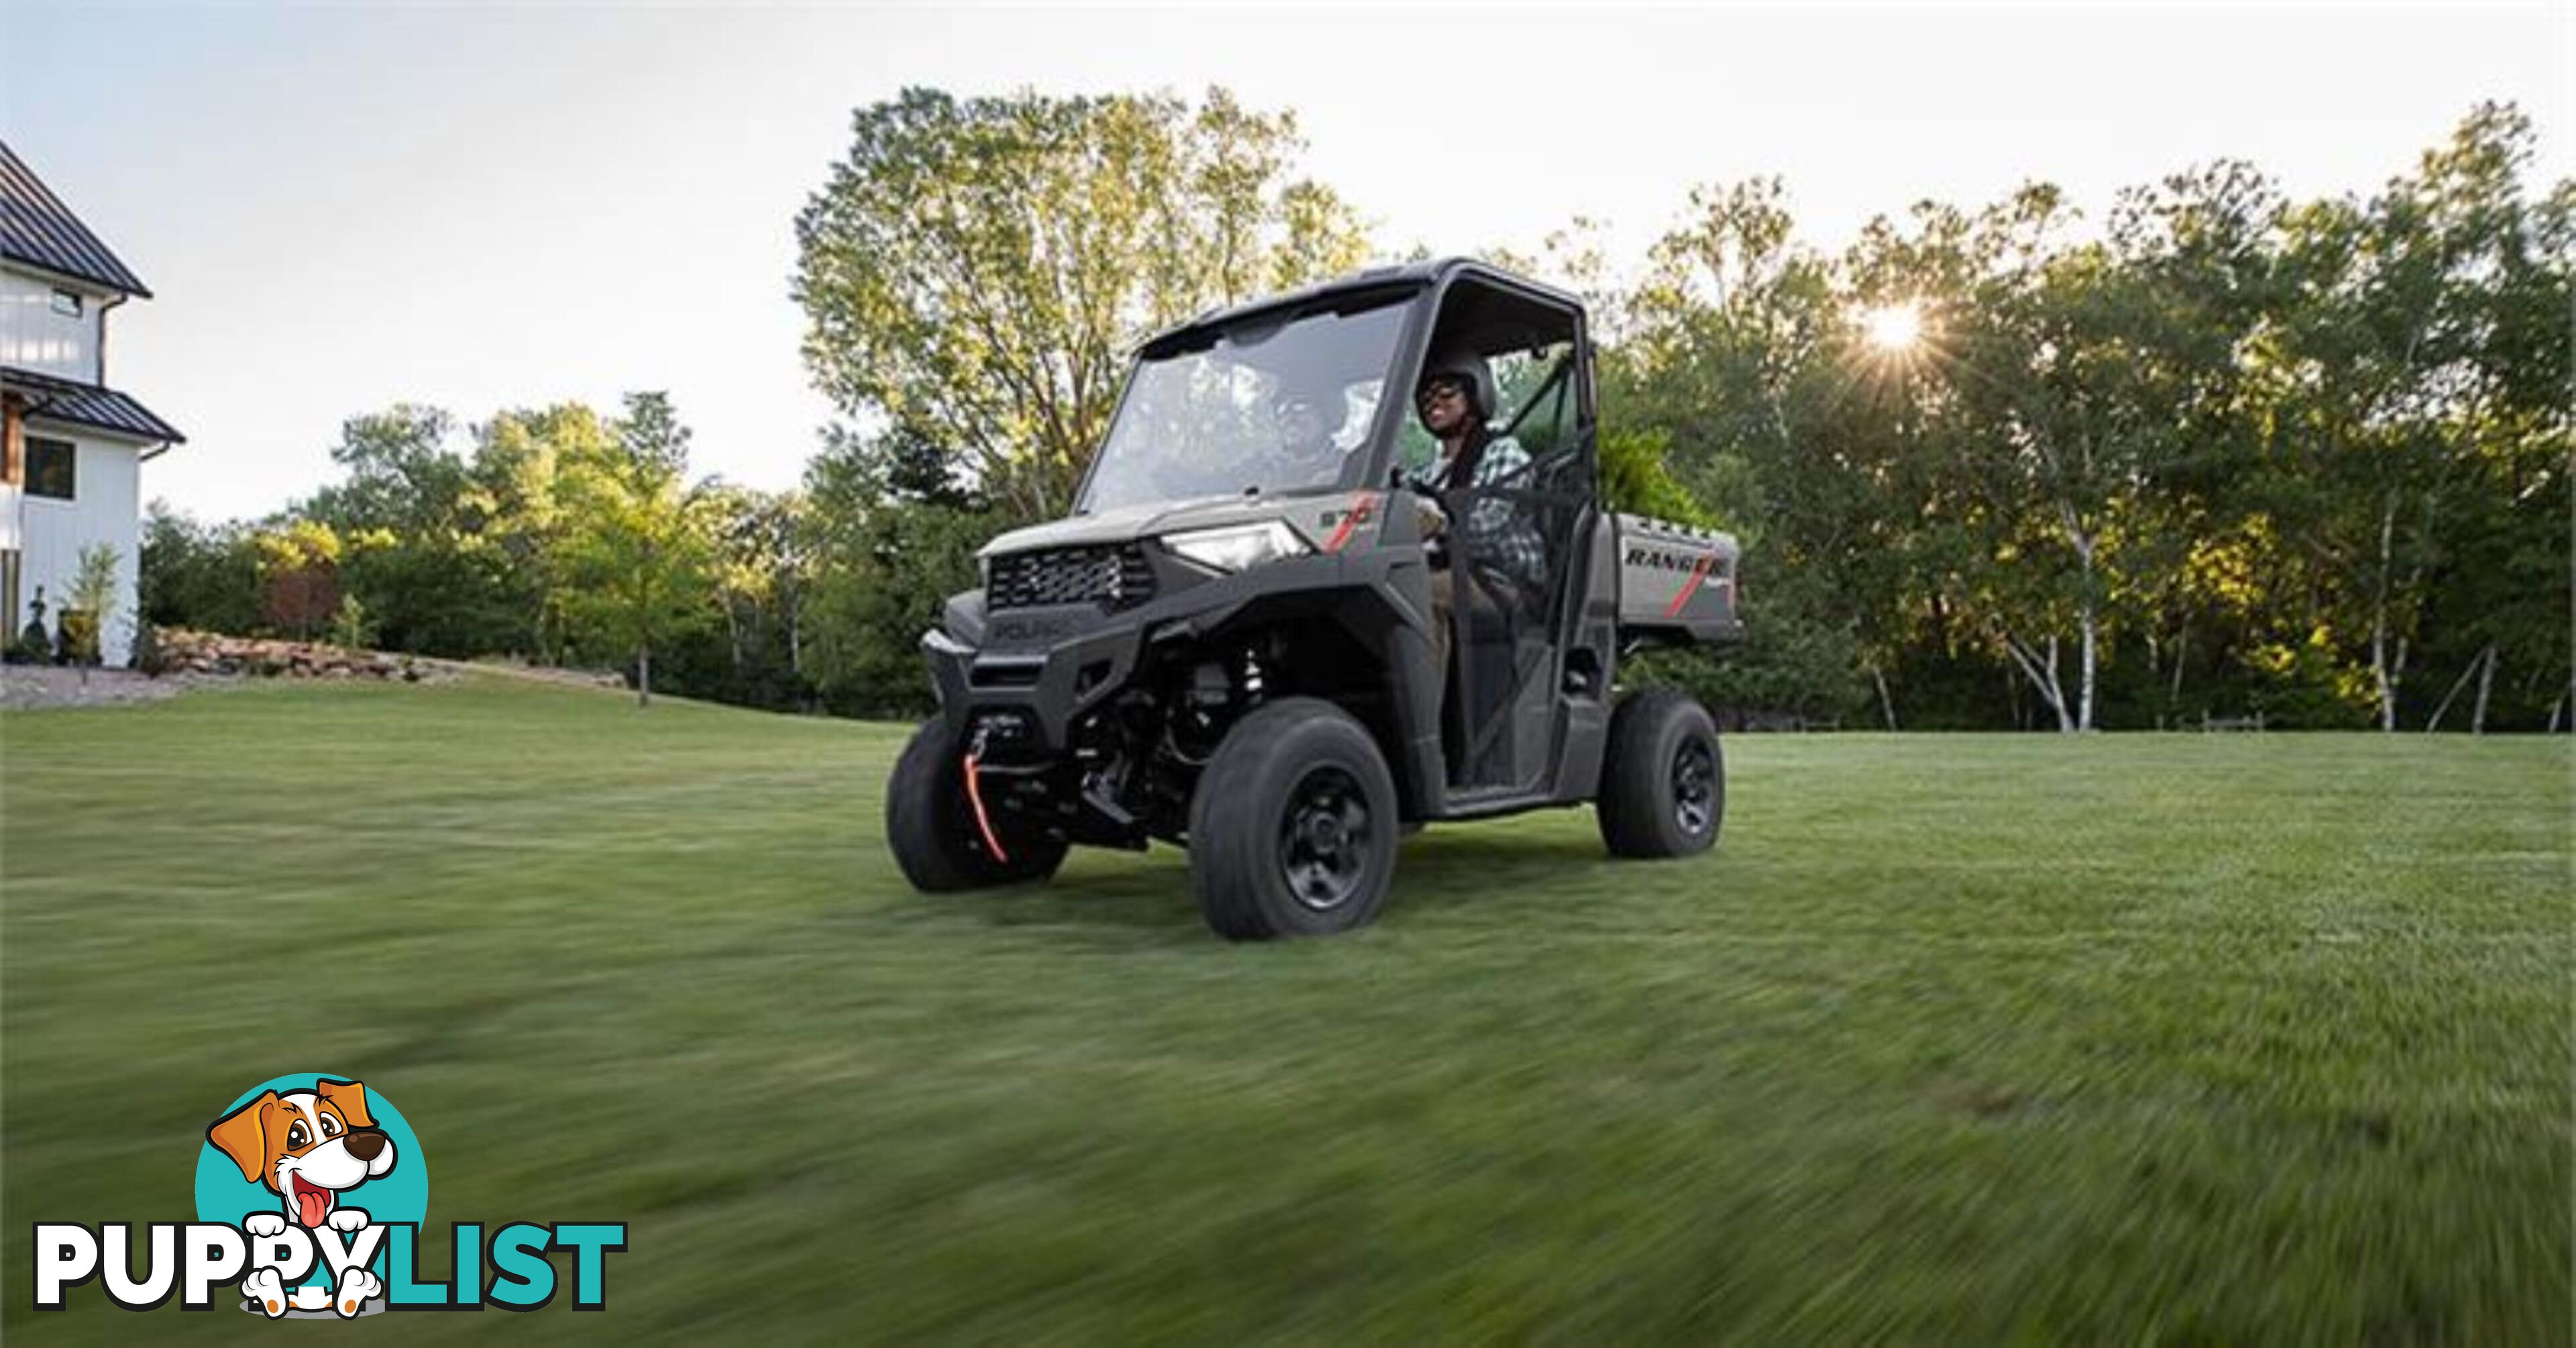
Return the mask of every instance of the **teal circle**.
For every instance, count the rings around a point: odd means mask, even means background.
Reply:
[[[427,1189],[425,1160],[416,1137],[401,1112],[371,1086],[367,1089],[367,1109],[376,1126],[385,1132],[396,1150],[396,1164],[390,1173],[343,1192],[340,1203],[367,1211],[371,1225],[425,1222]],[[282,1198],[262,1183],[243,1179],[239,1167],[201,1132],[194,1188],[198,1220],[239,1226],[248,1215],[264,1212],[288,1215]],[[277,1077],[248,1089],[206,1120],[208,1128],[268,1090],[284,1093],[313,1090],[322,1078],[340,1082],[364,1079],[341,1073],[300,1073]],[[381,1277],[385,1272],[382,1252],[370,1266]]]

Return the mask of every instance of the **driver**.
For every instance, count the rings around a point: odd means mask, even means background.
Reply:
[[[1426,495],[1425,534],[1466,548],[1474,564],[1511,582],[1535,586],[1544,580],[1547,569],[1544,545],[1537,531],[1514,502],[1491,496],[1475,501],[1455,539],[1448,539],[1446,514],[1427,502],[1434,494],[1507,485],[1532,462],[1526,450],[1510,436],[1494,436],[1487,423],[1498,403],[1489,363],[1472,352],[1459,351],[1429,360],[1416,391],[1416,409],[1423,425],[1440,443],[1436,461],[1410,479],[1413,489]],[[1441,669],[1447,669],[1456,586],[1453,566],[1436,561],[1431,576],[1435,644]]]
[[[1348,400],[1339,387],[1293,385],[1283,389],[1273,403],[1273,413],[1281,440],[1275,484],[1282,488],[1329,486],[1339,480],[1345,450],[1335,441],[1347,422]]]

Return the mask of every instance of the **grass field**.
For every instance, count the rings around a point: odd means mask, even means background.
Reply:
[[[1078,854],[1053,887],[930,899],[904,888],[879,843],[882,778],[902,732],[479,680],[435,689],[259,686],[132,709],[14,714],[0,732],[7,1338],[298,1337],[231,1310],[127,1319],[86,1286],[62,1316],[27,1310],[32,1221],[185,1220],[201,1130],[239,1090],[291,1070],[357,1074],[405,1111],[432,1175],[430,1220],[625,1219],[632,1250],[611,1258],[608,1314],[384,1316],[369,1336],[653,1340],[1468,1340],[2565,1342],[2571,1329],[2571,760],[2567,741],[2343,737],[1745,737],[1730,741],[1731,809],[1718,853],[1689,863],[1609,863],[1582,811],[1428,833],[1408,843],[1382,923],[1334,942],[1230,948],[1198,926],[1179,854]]]

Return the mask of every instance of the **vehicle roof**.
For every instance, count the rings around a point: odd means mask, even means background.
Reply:
[[[1428,288],[1467,274],[1581,311],[1583,302],[1573,294],[1472,258],[1454,256],[1367,268],[1318,283],[1228,306],[1213,307],[1185,323],[1155,335],[1138,348],[1147,352],[1186,336],[1281,310],[1299,308],[1337,295]]]

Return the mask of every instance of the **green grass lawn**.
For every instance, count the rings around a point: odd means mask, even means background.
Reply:
[[[201,1130],[238,1091],[292,1070],[357,1074],[405,1111],[431,1170],[431,1221],[625,1219],[606,1315],[391,1315],[350,1333],[450,1340],[507,1330],[544,1339],[1473,1340],[2565,1342],[2571,1327],[2570,751],[2567,741],[2359,736],[1751,736],[1730,741],[1731,813],[1714,856],[1665,865],[1608,862],[1583,811],[1429,832],[1408,843],[1381,923],[1332,942],[1228,947],[1198,925],[1180,855],[1077,854],[1054,886],[938,899],[909,892],[880,844],[881,783],[903,732],[491,681],[428,688],[261,686],[127,709],[13,714],[0,730],[6,1335],[20,1339],[305,1336],[233,1311],[126,1318],[89,1285],[59,1317],[28,1311],[31,1222],[185,1220]]]

